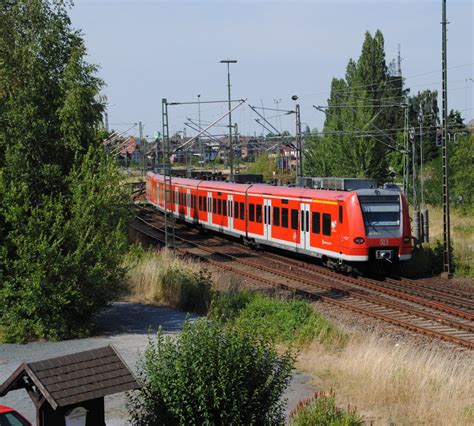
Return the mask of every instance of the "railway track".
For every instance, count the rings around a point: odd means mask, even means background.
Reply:
[[[474,304],[471,297],[462,297],[458,292],[444,292],[437,288],[423,287],[422,291],[415,289],[410,281],[388,280],[382,283],[365,278],[358,278],[341,275],[319,266],[274,253],[254,251],[228,239],[210,234],[204,235],[196,229],[179,223],[176,227],[176,249],[178,253],[194,257],[220,268],[244,277],[254,282],[285,289],[297,294],[319,300],[370,317],[379,319],[415,332],[439,338],[472,349],[474,348]],[[139,232],[163,244],[163,216],[159,213],[142,207],[141,212],[131,226]]]

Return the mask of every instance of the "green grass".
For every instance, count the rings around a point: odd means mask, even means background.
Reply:
[[[328,395],[321,393],[317,393],[313,398],[300,402],[290,415],[289,426],[311,426],[315,425],[334,426],[357,426],[365,424],[361,417],[357,415],[355,409],[351,409],[349,406],[347,410],[340,409],[335,405],[334,392]]]
[[[271,298],[263,295],[246,292],[239,292],[219,296],[212,301],[210,312],[210,317],[225,322],[230,323],[238,329],[246,332],[250,332],[261,339],[275,343],[294,345],[301,347],[316,340],[325,346],[330,347],[344,344],[347,338],[345,333],[321,315],[313,310],[310,304],[301,300],[287,300],[276,298]]]

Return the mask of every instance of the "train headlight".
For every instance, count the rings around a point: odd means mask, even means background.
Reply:
[[[365,243],[365,239],[362,237],[357,237],[354,239],[354,243],[359,244],[363,244]]]
[[[403,243],[406,244],[410,243],[410,237],[404,237],[403,239]]]

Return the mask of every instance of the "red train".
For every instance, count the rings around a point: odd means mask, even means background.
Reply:
[[[400,191],[376,189],[360,189],[353,191],[322,190],[260,184],[244,184],[181,178],[172,178],[171,192],[167,186],[167,208],[178,219],[257,244],[267,245],[319,258],[330,267],[348,272],[365,272],[367,265],[376,263],[389,266],[411,258],[411,233],[406,199]],[[163,176],[149,172],[146,177],[146,192],[148,201],[160,210],[164,211],[164,191]]]

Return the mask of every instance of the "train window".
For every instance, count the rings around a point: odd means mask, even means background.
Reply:
[[[211,197],[208,197],[208,211],[210,214],[211,210]]]
[[[239,202],[234,202],[234,218],[239,218]]]
[[[241,202],[240,205],[240,219],[243,220],[245,219],[245,207],[243,202]]]
[[[232,217],[232,205],[230,200],[228,200],[228,207],[229,217]]]
[[[339,206],[339,223],[342,224],[343,222],[343,206]]]
[[[256,208],[256,222],[258,223],[262,223],[262,205],[257,205]]]
[[[223,206],[222,204],[223,212],[223,216],[227,216],[227,201],[225,200],[223,200]]]
[[[297,230],[298,228],[298,210],[294,209],[292,209],[291,212],[291,227],[293,230]]]
[[[313,212],[312,215],[312,232],[316,234],[320,234],[320,213],[318,212]]]
[[[288,199],[283,199],[281,200],[282,204],[288,204]]]
[[[202,210],[202,196],[199,196],[198,198],[198,202],[199,204],[198,203],[199,210],[203,211]]]
[[[222,213],[222,200],[220,199],[217,200],[218,210],[218,214],[221,215]]]
[[[331,216],[332,215],[324,213],[326,214],[323,214],[323,235],[325,235],[330,236],[331,234]]]
[[[255,220],[255,205],[253,204],[249,204],[249,221],[254,222]]]
[[[282,208],[281,223],[282,223],[281,226],[285,228],[288,228],[288,208]]]
[[[212,200],[213,206],[213,213],[215,214],[217,211],[217,201],[214,197]]]
[[[276,226],[280,226],[280,208],[278,207],[273,207],[273,225]]]

